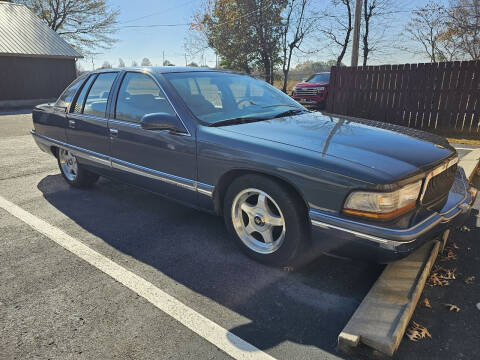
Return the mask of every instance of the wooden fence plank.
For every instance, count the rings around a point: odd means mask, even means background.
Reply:
[[[349,67],[332,67],[329,93],[327,101],[327,111],[334,113],[382,121],[416,128],[451,136],[480,137],[480,61],[471,61],[467,62],[452,62],[436,63]]]

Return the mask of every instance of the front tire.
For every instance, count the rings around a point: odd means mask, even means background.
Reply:
[[[57,158],[59,167],[62,175],[66,182],[70,185],[79,188],[87,188],[92,186],[99,179],[99,175],[93,173],[83,168],[81,164],[78,163],[76,156],[72,154],[69,150],[62,149],[58,149]]]
[[[261,175],[245,175],[235,180],[228,188],[224,201],[224,216],[227,228],[239,246],[247,255],[260,262],[268,265],[295,268],[301,265],[303,256],[310,242],[310,233],[308,229],[308,216],[304,205],[298,195],[282,183]]]

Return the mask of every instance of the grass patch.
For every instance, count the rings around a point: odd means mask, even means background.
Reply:
[[[455,138],[451,138],[447,137],[447,140],[451,143],[462,144],[469,145],[480,146],[480,138],[479,140],[475,139],[471,139]]]

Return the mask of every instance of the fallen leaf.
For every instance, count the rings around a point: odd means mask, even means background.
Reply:
[[[451,242],[449,245],[449,247],[452,247],[454,249],[459,249],[459,247],[455,242]]]
[[[450,249],[448,249],[447,254],[441,257],[440,261],[446,261],[453,260],[457,259],[457,255]]]
[[[466,225],[463,225],[460,230],[460,231],[464,232],[468,232],[470,231],[470,227],[469,229]]]
[[[447,280],[451,280],[456,279],[455,275],[456,269],[445,269],[442,274],[441,274],[437,276],[441,279]]]
[[[467,278],[463,281],[467,284],[469,284],[473,283],[474,279],[475,281],[475,276],[471,276]]]
[[[294,270],[295,269],[291,266],[287,266],[283,267],[283,270],[287,272],[293,272]]]
[[[406,335],[410,340],[415,342],[426,337],[432,338],[432,337],[427,328],[419,324],[414,321],[412,321],[412,323],[406,332]]]
[[[422,304],[424,307],[429,308],[431,309],[432,307],[430,303],[428,298],[424,298]]]
[[[441,279],[439,278],[437,273],[435,272],[433,272],[429,277],[427,281],[427,285],[432,286],[430,287],[437,286],[447,286],[449,285],[449,281],[444,279]]]
[[[461,309],[457,306],[453,304],[446,304],[448,303],[444,304],[445,306],[449,307],[449,311],[454,311],[459,312],[460,310]]]

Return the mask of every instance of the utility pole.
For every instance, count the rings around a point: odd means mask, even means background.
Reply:
[[[165,56],[164,51],[162,51],[162,55],[163,59],[162,62],[162,66],[165,66]]]
[[[362,0],[356,0],[354,20],[354,25],[353,42],[351,60],[351,66],[358,66],[359,50],[360,31],[361,21],[362,4]]]
[[[185,66],[188,66],[187,61],[187,55],[188,54],[184,53],[185,59]]]

